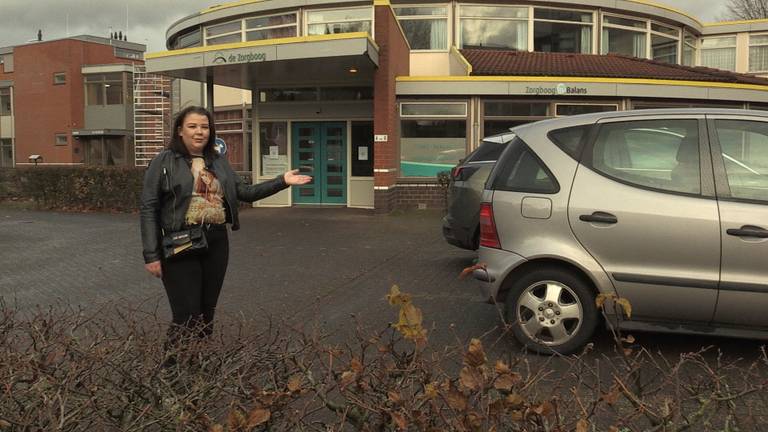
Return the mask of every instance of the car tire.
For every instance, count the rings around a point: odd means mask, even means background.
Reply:
[[[506,318],[516,339],[529,350],[545,354],[570,354],[585,345],[593,334],[598,321],[598,314],[595,302],[595,295],[588,282],[572,272],[559,268],[538,268],[524,275],[512,283],[506,298]]]

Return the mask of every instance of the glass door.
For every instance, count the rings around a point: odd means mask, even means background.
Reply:
[[[346,158],[346,122],[298,122],[293,124],[292,131],[293,152],[292,166],[303,174],[313,176],[313,181],[306,185],[293,187],[292,195],[294,204],[346,204],[346,179],[347,175]]]

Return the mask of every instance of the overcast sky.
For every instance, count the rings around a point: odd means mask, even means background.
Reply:
[[[171,24],[180,18],[197,12],[209,6],[222,3],[227,0],[89,0],[0,0],[0,47],[22,44],[36,37],[37,29],[42,29],[44,39],[48,40],[83,34],[108,37],[110,30],[126,32],[129,41],[146,44],[148,53],[165,50],[165,32]],[[658,2],[683,10],[705,22],[717,20],[725,14],[726,0],[658,0]]]

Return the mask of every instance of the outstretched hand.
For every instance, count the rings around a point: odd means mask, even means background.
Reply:
[[[301,185],[306,184],[312,181],[312,177],[305,175],[300,175],[298,169],[289,171],[284,174],[284,180],[286,184],[291,185]]]

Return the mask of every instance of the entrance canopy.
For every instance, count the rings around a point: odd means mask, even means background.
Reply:
[[[266,86],[307,84],[318,85],[357,82],[371,82],[379,61],[378,47],[366,32],[284,38],[208,46],[153,53],[146,55],[146,71],[189,80],[204,82],[211,73],[214,84],[250,90]]]

